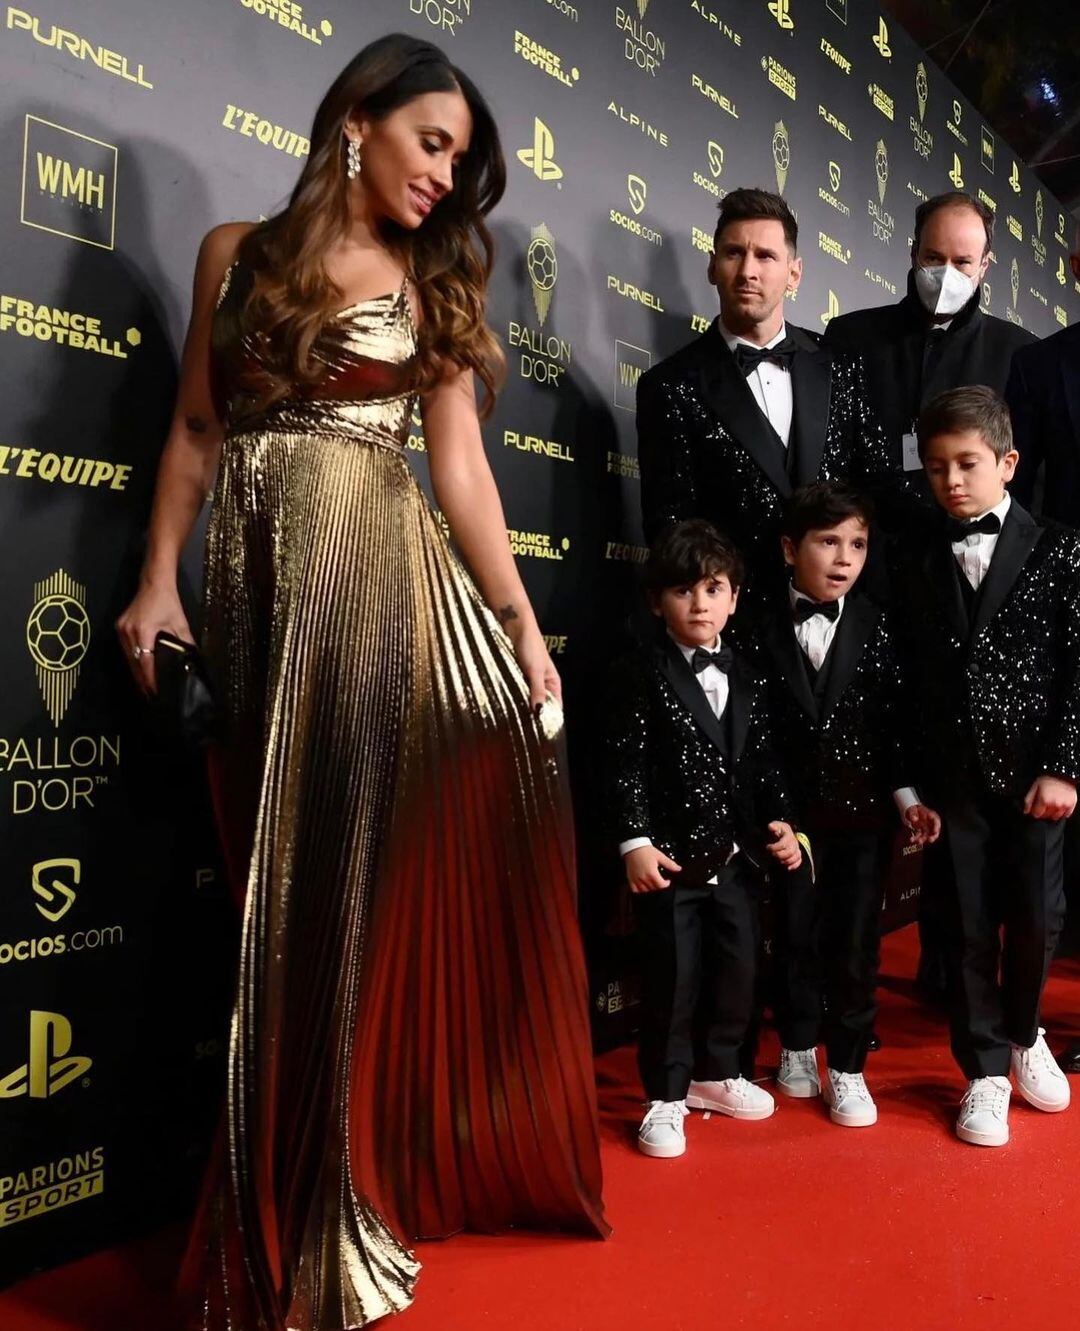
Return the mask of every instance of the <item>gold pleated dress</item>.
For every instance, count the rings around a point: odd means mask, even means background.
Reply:
[[[416,343],[407,289],[339,311],[316,344],[328,372],[317,394],[295,395],[254,416],[224,387],[227,427],[206,549],[204,648],[225,704],[229,735],[214,764],[215,797],[227,856],[243,910],[237,998],[231,1029],[225,1123],[193,1230],[182,1280],[204,1331],[345,1331],[407,1305],[419,1270],[408,1240],[524,1226],[606,1235],[584,965],[576,917],[572,829],[563,744],[542,734],[508,640],[453,553],[404,453],[414,398],[405,386]]]

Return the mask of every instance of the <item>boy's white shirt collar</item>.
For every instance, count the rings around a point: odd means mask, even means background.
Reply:
[[[1006,515],[1011,505],[1011,496],[1007,490],[1002,500],[996,505],[963,521],[977,521],[991,513],[998,517],[999,522],[1003,524]],[[976,535],[990,535],[987,533],[980,533]]]

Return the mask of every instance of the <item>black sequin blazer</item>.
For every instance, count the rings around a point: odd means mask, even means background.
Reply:
[[[914,721],[904,708],[904,687],[887,611],[857,592],[847,595],[829,651],[815,677],[795,636],[787,591],[771,599],[747,642],[747,649],[767,682],[772,739],[788,778],[799,819],[811,830],[885,829],[898,823],[892,791],[914,783],[903,734]]]
[[[814,334],[788,324],[788,332],[799,348],[792,362],[794,469],[783,444],[761,412],[715,321],[703,335],[641,376],[637,392],[637,424],[645,537],[650,541],[668,524],[692,517],[708,519],[733,539],[745,555],[751,576],[781,584],[783,569],[777,524],[783,502],[795,486],[817,478],[885,479],[889,470],[888,443],[871,407],[862,358],[824,348]]]
[[[979,774],[990,791],[1020,800],[1038,775],[1049,773],[1080,780],[1080,535],[1064,526],[1037,522],[1014,500],[1009,508],[970,619],[961,590],[959,570],[942,523],[931,539],[902,551],[897,584],[904,635],[902,642],[916,698],[921,755],[920,790],[935,798],[947,797],[956,784]]]
[[[684,880],[706,881],[725,864],[734,842],[764,870],[773,864],[764,847],[772,839],[766,825],[773,820],[792,821],[792,804],[771,747],[764,683],[738,653],[728,674],[729,698],[719,721],[687,661],[665,634],[663,640],[621,659],[611,667],[606,714],[603,785],[607,828],[618,843],[642,835],[681,865]]]

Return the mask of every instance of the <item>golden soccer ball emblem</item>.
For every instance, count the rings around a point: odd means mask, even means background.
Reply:
[[[54,593],[41,598],[31,610],[26,627],[27,646],[34,661],[41,669],[55,672],[71,670],[80,664],[86,653],[90,638],[90,623],[85,608],[75,599],[67,595]]]
[[[925,66],[920,61],[916,71],[915,86],[921,121],[924,117],[929,94],[928,78]]]
[[[526,252],[526,267],[533,286],[540,291],[551,291],[554,287],[558,273],[557,257],[553,245],[547,237],[538,234],[532,240]]]

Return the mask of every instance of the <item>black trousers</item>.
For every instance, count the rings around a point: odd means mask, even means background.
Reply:
[[[1048,969],[1064,920],[1063,861],[1064,824],[1038,820],[1022,814],[1018,802],[983,791],[942,806],[943,832],[939,843],[930,849],[943,871],[930,876],[935,888],[932,908],[944,944],[953,1055],[968,1079],[1009,1073],[1011,1044],[1029,1047],[1037,1037],[1040,1003]]]
[[[643,953],[642,1017],[639,1038],[639,1068],[647,1099],[670,1101],[685,1098],[691,1079],[720,1080],[740,1076],[739,1055],[752,1016],[755,984],[758,906],[755,876],[739,855],[718,874],[717,884],[677,882],[667,890],[632,897]]]
[[[879,963],[882,900],[892,841],[891,831],[816,831],[809,830],[817,881],[811,882],[808,862],[796,872],[774,878],[776,964],[773,1006],[782,1046],[798,1050],[814,1047],[824,1036],[828,1066],[836,1071],[862,1072],[876,1017],[875,993]]]

